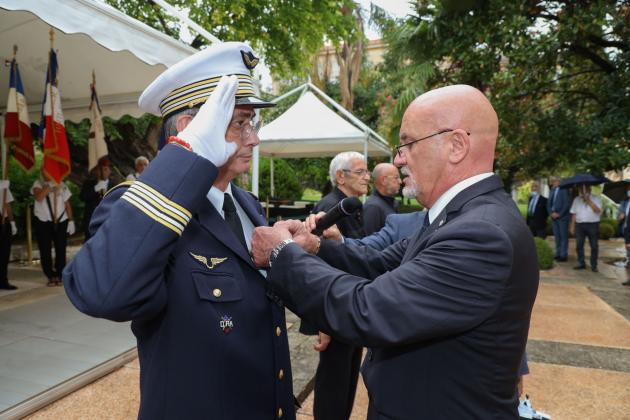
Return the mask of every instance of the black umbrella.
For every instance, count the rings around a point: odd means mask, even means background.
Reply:
[[[586,173],[582,173],[576,175],[572,177],[567,178],[561,181],[560,188],[569,188],[576,185],[580,185],[584,184],[589,185],[595,185],[603,183],[611,182],[609,179],[603,176],[597,176],[590,174]]]
[[[630,186],[630,179],[626,179],[624,180],[610,183],[605,185],[603,191],[604,194],[617,203],[620,203],[625,200],[629,198],[626,193],[628,184]]]

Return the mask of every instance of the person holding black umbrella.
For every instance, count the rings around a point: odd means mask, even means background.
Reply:
[[[570,232],[575,234],[576,240],[576,249],[578,261],[578,265],[573,269],[581,270],[586,268],[584,250],[584,243],[587,236],[591,250],[590,261],[592,271],[597,272],[599,226],[602,208],[601,199],[591,194],[591,186],[586,184],[578,184],[579,195],[574,199],[570,210],[571,216]]]

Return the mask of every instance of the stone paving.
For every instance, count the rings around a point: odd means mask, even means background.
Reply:
[[[577,264],[572,256],[569,262],[557,264],[550,270],[541,272],[541,284],[532,317],[528,346],[530,374],[525,377],[525,391],[530,397],[535,408],[549,413],[553,419],[630,419],[630,288],[620,285],[626,278],[626,270],[611,264],[624,258],[623,242],[619,240],[600,241],[600,273],[593,273],[589,270],[576,271],[571,268]],[[134,418],[138,408],[138,365],[135,361],[31,415],[28,419],[88,419],[97,418],[120,419]],[[298,413],[298,420],[312,419],[312,377],[317,361],[317,353],[312,350],[313,338],[300,335],[297,331],[297,317],[288,313],[287,320],[292,355],[295,394],[305,401]],[[365,419],[367,410],[367,395],[364,385],[360,382],[351,419]],[[0,293],[0,311],[11,302],[5,301],[6,296]],[[571,241],[569,253],[574,254],[574,245]]]

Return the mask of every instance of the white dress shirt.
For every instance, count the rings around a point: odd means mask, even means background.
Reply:
[[[572,205],[570,209],[570,213],[576,215],[576,223],[595,223],[600,222],[602,205],[601,201],[598,197],[591,195],[590,198],[594,205],[600,209],[600,213],[595,213],[591,207],[583,200],[581,196],[576,197],[573,201]]]
[[[47,195],[50,202],[50,208],[45,197],[42,201],[35,200],[34,205],[34,214],[37,219],[43,222],[49,222],[53,221],[51,210],[53,210],[59,223],[69,219],[65,211],[65,203],[73,195],[63,181],[60,185],[50,189]],[[40,189],[44,187],[38,178],[32,186],[30,191],[33,196],[34,194],[34,188]]]
[[[459,193],[470,186],[483,180],[493,175],[493,172],[484,173],[473,176],[461,181],[450,188],[439,197],[429,211],[428,215],[429,219],[429,223],[432,223],[453,198]]]

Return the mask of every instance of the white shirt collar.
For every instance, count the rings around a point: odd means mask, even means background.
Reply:
[[[215,208],[222,218],[225,218],[223,210],[224,198],[224,193],[229,193],[233,198],[231,187],[231,183],[229,183],[225,191],[222,191],[214,186],[212,186],[207,195],[208,199]]]
[[[454,185],[441,195],[430,209],[428,213],[429,223],[432,223],[453,198],[459,193],[470,186],[487,178],[494,174],[491,172],[476,175],[468,178]]]

